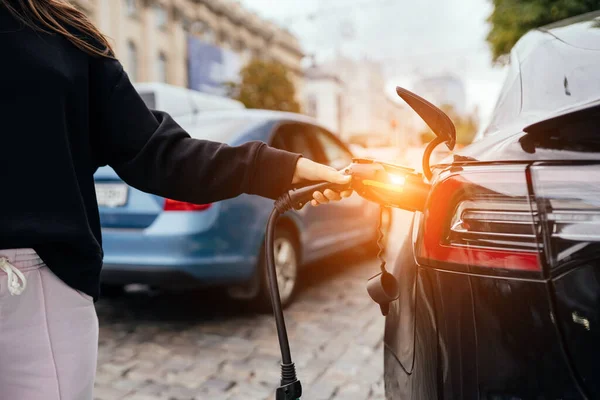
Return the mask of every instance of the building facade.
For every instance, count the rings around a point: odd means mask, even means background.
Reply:
[[[232,0],[73,0],[73,2],[87,13],[103,33],[107,35],[114,46],[116,54],[133,81],[140,82],[158,81],[188,88],[191,74],[198,71],[190,71],[189,43],[191,39],[223,51],[225,55],[234,55],[240,67],[252,57],[261,57],[279,61],[291,71],[292,77],[300,92],[303,78],[301,63],[304,56],[296,37],[284,29],[259,17]]]
[[[462,80],[456,76],[450,75],[440,75],[423,78],[414,83],[414,91],[434,104],[439,107],[447,105],[452,106],[458,114],[463,115],[467,113],[466,89]]]
[[[412,134],[412,119],[409,132],[407,108],[391,100],[386,93],[386,81],[379,63],[368,60],[357,60],[342,56],[338,57],[320,65],[320,70],[324,71],[339,78],[343,84],[339,106],[340,136],[347,141],[353,141],[358,138],[372,137],[370,138],[382,137],[390,143],[399,144],[404,142],[404,135]],[[310,86],[308,75],[306,84]]]
[[[326,128],[332,132],[339,135],[343,129],[343,121],[342,117],[344,88],[343,82],[335,75],[324,71],[317,67],[313,66],[305,71],[305,78],[303,95],[304,107],[304,112],[309,115],[315,118]]]

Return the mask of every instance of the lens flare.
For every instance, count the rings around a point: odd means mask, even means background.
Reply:
[[[406,180],[405,176],[388,173],[388,175],[390,183],[394,184],[395,185],[404,185]]]

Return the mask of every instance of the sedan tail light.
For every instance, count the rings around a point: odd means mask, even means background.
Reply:
[[[420,263],[436,267],[462,270],[487,272],[491,269],[502,271],[506,270],[541,273],[537,226],[536,222],[538,218],[536,208],[530,200],[525,166],[495,166],[491,168],[476,167],[448,173],[440,179],[431,192],[419,235],[416,253]]]
[[[166,199],[164,206],[164,211],[202,211],[206,210],[210,208],[211,204],[196,204],[169,199]]]
[[[533,189],[540,214],[545,242],[546,258],[551,269],[571,265],[581,261],[597,258],[600,253],[600,165],[542,165],[532,166],[531,171]]]

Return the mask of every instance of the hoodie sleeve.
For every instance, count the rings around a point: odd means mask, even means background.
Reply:
[[[274,199],[284,192],[291,183],[299,155],[272,148],[261,142],[249,142],[237,147],[215,142],[194,139],[166,113],[148,109],[118,61],[111,59],[94,59],[90,71],[91,122],[93,131],[93,149],[98,165],[110,165],[125,182],[138,189],[172,199],[200,204],[212,202],[238,196],[243,193],[253,194]]]

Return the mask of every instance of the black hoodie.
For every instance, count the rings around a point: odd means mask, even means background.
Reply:
[[[253,142],[237,147],[192,138],[166,114],[148,109],[134,88],[118,60],[90,55],[78,49],[64,37],[32,30],[18,22],[0,5],[0,248],[34,248],[50,269],[67,284],[96,298],[99,293],[99,276],[102,262],[101,233],[93,176],[99,166],[110,165],[126,183],[141,190],[177,200],[198,203],[208,203],[246,193],[275,198],[289,185],[299,156],[271,148],[261,142]]]

